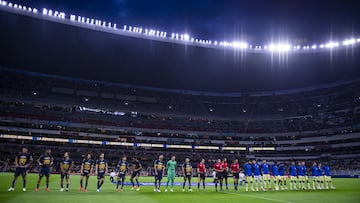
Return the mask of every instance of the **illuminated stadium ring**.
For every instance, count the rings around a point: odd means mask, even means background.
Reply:
[[[324,50],[331,51],[335,49],[347,48],[357,46],[360,44],[360,38],[350,38],[340,42],[336,41],[331,41],[326,43],[306,45],[295,45],[285,42],[273,42],[266,45],[253,45],[243,41],[227,41],[207,40],[195,38],[186,33],[170,33],[154,29],[151,29],[128,25],[124,25],[119,28],[116,23],[108,22],[101,20],[72,14],[68,15],[62,12],[51,9],[43,8],[40,12],[38,9],[22,5],[0,0],[0,9],[10,12],[50,21],[78,27],[126,36],[165,42],[171,43],[208,48],[226,49],[230,50],[253,53],[277,53],[281,54],[294,53],[310,53],[324,51]]]

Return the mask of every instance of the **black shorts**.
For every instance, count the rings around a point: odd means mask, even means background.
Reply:
[[[157,171],[157,175],[155,175],[155,179],[158,180],[162,180],[162,175],[163,177],[162,171]]]
[[[84,172],[80,175],[82,176],[89,177],[90,175],[90,173],[88,172]]]
[[[227,171],[223,171],[221,175],[222,175],[222,178],[227,178],[228,176],[228,175]]]
[[[105,178],[105,173],[98,173],[97,177],[98,179],[102,179]]]
[[[239,173],[238,172],[236,173],[232,173],[234,178],[239,179]]]
[[[123,179],[125,179],[126,174],[118,174],[118,178]]]
[[[17,167],[15,171],[14,175],[17,177],[21,175],[24,177],[27,175],[27,171],[26,168]]]
[[[222,179],[222,172],[216,172],[216,179]]]
[[[184,178],[185,180],[188,179],[190,180],[192,177],[192,175],[185,175]]]
[[[50,168],[48,167],[42,167],[39,173],[39,176],[42,177],[44,176],[49,177],[50,175]]]
[[[201,179],[205,180],[205,176],[206,178],[205,173],[199,173],[198,175],[200,178]]]
[[[140,176],[140,171],[133,171],[131,175],[131,179],[132,178]]]

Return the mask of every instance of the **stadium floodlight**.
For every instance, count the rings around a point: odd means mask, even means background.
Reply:
[[[232,44],[234,48],[237,48],[244,49],[248,48],[248,44],[246,42],[242,42],[234,41]]]
[[[48,10],[45,8],[43,8],[42,14],[45,15],[49,14],[48,13]],[[20,9],[20,6],[19,7]]]
[[[342,42],[342,44],[346,46],[355,44],[356,40],[354,39],[349,39]]]
[[[6,6],[7,4],[7,2],[6,1],[2,1],[1,4],[1,5]]]
[[[14,5],[12,3],[8,3],[8,6],[11,7]]]
[[[315,44],[310,47],[313,49],[317,49],[317,44],[316,46]]]
[[[360,38],[359,39],[358,37],[357,42],[360,42]]]
[[[33,10],[33,13],[37,13],[38,11],[35,7]]]
[[[339,43],[337,42],[330,42],[326,44],[325,45],[326,48],[331,48],[329,49],[339,46]]]
[[[290,51],[291,47],[291,45],[289,44],[272,44],[268,45],[268,47],[269,51],[273,52],[275,51],[282,52],[286,52]]]
[[[190,37],[188,34],[184,34],[184,39],[185,41],[189,41]]]

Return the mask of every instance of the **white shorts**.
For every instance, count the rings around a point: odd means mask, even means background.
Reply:
[[[263,178],[259,175],[254,175],[254,180],[257,181],[257,180],[261,181],[262,179]]]

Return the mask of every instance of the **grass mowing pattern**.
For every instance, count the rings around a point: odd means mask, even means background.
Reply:
[[[96,202],[101,203],[106,202],[110,203],[114,202],[137,203],[205,203],[211,202],[222,203],[237,203],[242,202],[261,203],[265,202],[282,203],[288,202],[299,203],[309,203],[313,202],[320,203],[355,203],[360,202],[360,179],[332,179],[337,190],[307,191],[276,191],[254,192],[244,192],[244,186],[239,188],[239,191],[234,191],[232,186],[229,191],[221,192],[215,192],[213,187],[208,186],[206,191],[197,191],[197,187],[193,188],[194,192],[182,192],[182,188],[178,186],[174,188],[174,193],[164,193],[166,177],[162,180],[162,193],[157,193],[153,192],[153,187],[149,186],[142,187],[140,192],[131,191],[129,186],[125,187],[123,192],[115,193],[115,185],[110,183],[108,175],[100,193],[96,193],[96,184],[97,180],[95,176],[90,177],[88,192],[86,193],[79,191],[79,175],[72,175],[70,178],[70,192],[60,192],[60,175],[54,174],[50,176],[50,186],[51,192],[45,192],[45,179],[42,180],[39,193],[34,192],[38,175],[30,173],[27,177],[27,192],[22,192],[22,180],[20,176],[13,192],[6,191],[10,186],[14,175],[10,173],[0,173],[0,203],[73,203]],[[153,182],[153,177],[141,177],[139,181],[149,182]],[[177,178],[176,181],[181,182],[183,178]],[[207,181],[212,181],[212,178],[207,178]],[[232,183],[232,179],[229,179],[229,183]],[[129,177],[125,180],[129,182]],[[196,177],[192,181],[197,181]]]

